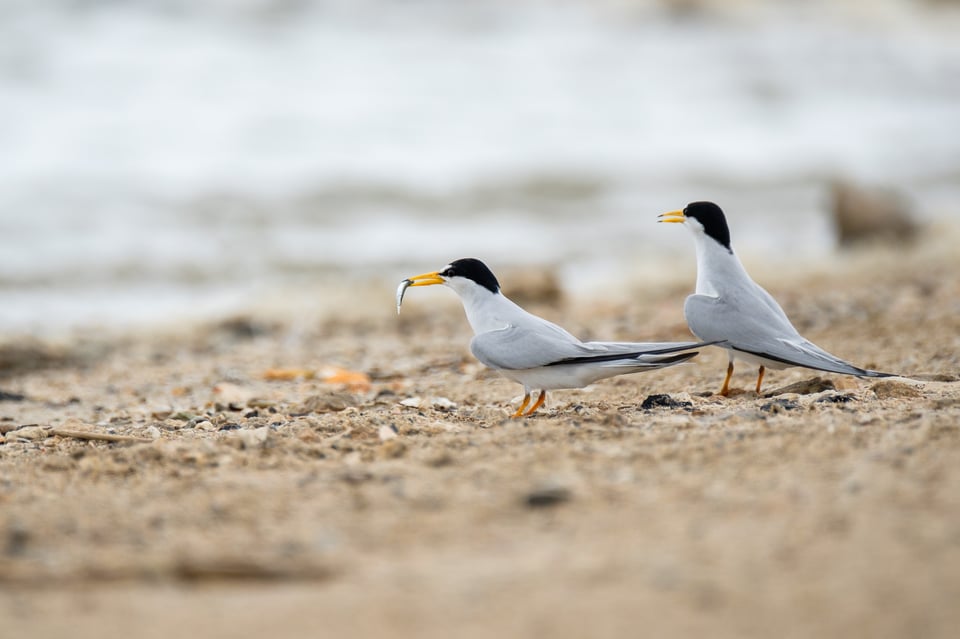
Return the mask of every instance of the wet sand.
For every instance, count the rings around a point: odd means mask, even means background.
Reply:
[[[256,637],[288,635],[449,637],[510,636],[777,636],[948,637],[960,624],[960,256],[943,233],[906,249],[882,249],[838,256],[828,263],[754,275],[780,300],[802,333],[825,348],[861,365],[913,375],[916,379],[860,380],[796,369],[767,373],[763,396],[752,392],[756,371],[741,364],[729,399],[716,396],[727,363],[724,352],[708,348],[692,364],[604,381],[584,390],[551,392],[546,409],[530,419],[508,420],[521,388],[484,370],[468,353],[469,329],[451,291],[410,291],[399,319],[392,310],[393,283],[364,288],[350,310],[332,308],[349,296],[341,290],[327,308],[289,312],[296,304],[274,301],[235,321],[114,336],[38,349],[50,357],[35,367],[8,365],[0,388],[0,537],[0,635],[14,637]],[[681,305],[692,284],[692,259],[659,282],[642,281],[595,299],[525,298],[532,308],[586,338],[687,340]],[[503,273],[506,292],[523,277]]]

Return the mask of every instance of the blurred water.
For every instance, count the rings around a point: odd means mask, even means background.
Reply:
[[[261,292],[341,270],[362,275],[430,270],[453,258],[472,254],[498,264],[546,263],[569,272],[623,269],[640,260],[690,253],[689,237],[655,225],[656,214],[695,199],[716,199],[734,219],[734,239],[741,252],[817,256],[832,250],[825,189],[829,179],[844,176],[904,189],[927,217],[957,216],[960,206],[960,22],[950,4],[888,0],[804,3],[754,2],[419,1],[169,0],[0,0],[0,331],[43,331],[85,324],[141,322],[243,306]]]

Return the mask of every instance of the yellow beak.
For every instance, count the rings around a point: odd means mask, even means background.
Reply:
[[[399,314],[406,289],[410,287],[435,285],[445,283],[439,272],[431,272],[409,278],[402,281],[398,287],[396,297],[397,311]]]
[[[444,280],[440,276],[439,272],[430,272],[408,278],[406,281],[410,287],[435,285],[444,283]]]
[[[684,223],[686,219],[683,210],[678,210],[662,214],[658,216],[658,221],[668,223]]]

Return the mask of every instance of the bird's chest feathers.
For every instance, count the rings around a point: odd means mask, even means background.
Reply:
[[[697,256],[697,271],[696,294],[717,298],[722,297],[726,298],[737,297],[742,287],[751,282],[737,256],[710,238],[705,238],[698,247]]]
[[[479,295],[465,301],[464,306],[467,318],[475,334],[479,334],[502,329],[513,323],[511,309],[508,301],[500,296],[486,295]]]

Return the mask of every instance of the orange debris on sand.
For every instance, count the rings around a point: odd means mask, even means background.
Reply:
[[[353,371],[339,367],[329,366],[317,371],[299,368],[274,368],[266,370],[263,374],[263,378],[269,381],[291,381],[299,379],[309,380],[316,379],[329,384],[340,384],[356,391],[365,391],[370,389],[371,385],[370,377],[365,372]]]
[[[264,379],[270,381],[290,381],[298,379],[312,379],[316,376],[313,370],[298,368],[272,368],[266,370],[263,374]]]

